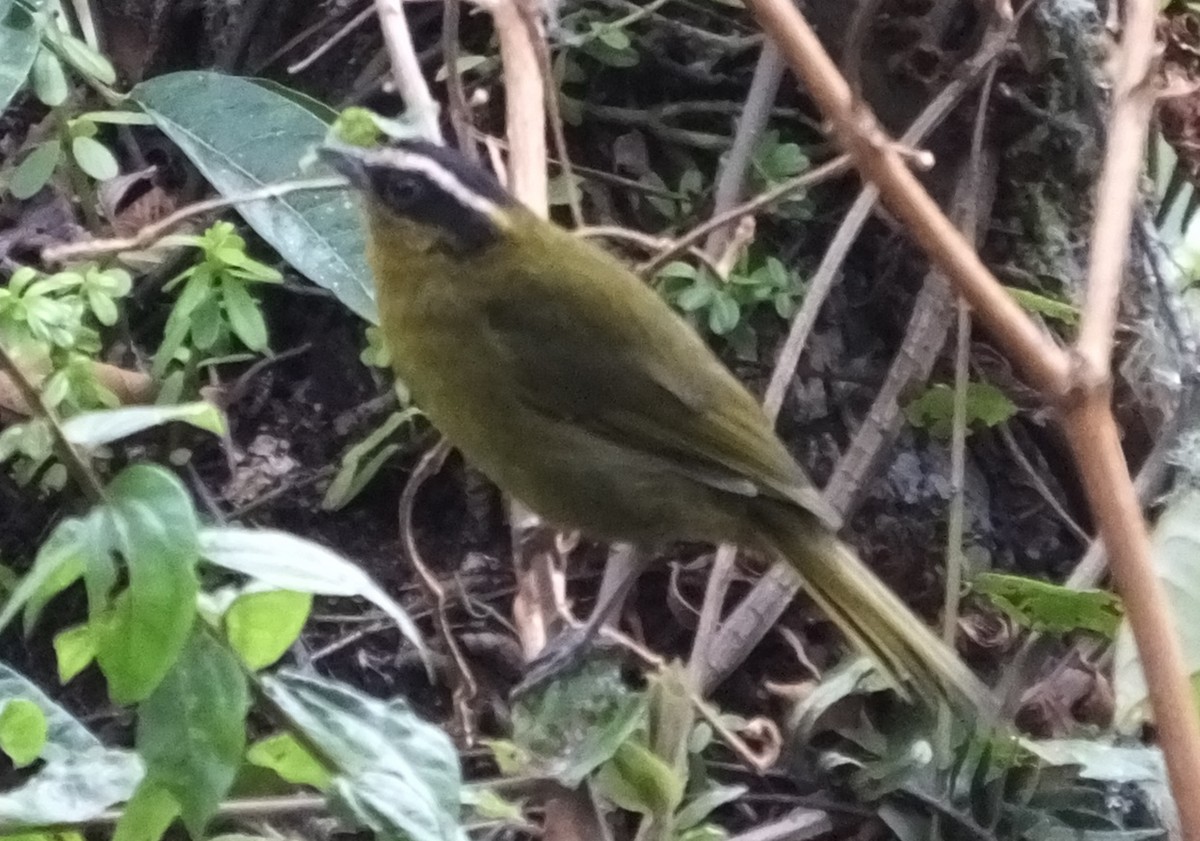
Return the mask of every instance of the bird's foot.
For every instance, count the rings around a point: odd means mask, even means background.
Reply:
[[[524,677],[511,692],[511,698],[516,701],[541,688],[554,679],[567,676],[580,668],[586,661],[595,643],[595,633],[586,625],[569,625],[548,642],[539,654],[528,666]]]

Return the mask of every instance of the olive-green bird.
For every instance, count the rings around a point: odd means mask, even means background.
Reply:
[[[554,524],[601,538],[652,547],[676,540],[731,542],[788,563],[801,575],[815,601],[855,644],[872,656],[901,689],[939,697],[980,712],[993,709],[988,688],[836,537],[833,514],[779,439],[758,403],[687,324],[657,294],[613,257],[523,207],[487,173],[449,149],[415,140],[375,149],[325,146],[321,153],[363,193],[381,324],[396,372],[437,429],[496,484]]]

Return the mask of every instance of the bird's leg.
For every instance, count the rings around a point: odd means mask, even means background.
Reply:
[[[647,564],[648,554],[629,544],[616,544],[609,555],[601,582],[596,604],[586,622],[581,624],[569,624],[553,638],[530,664],[524,678],[512,691],[513,698],[518,697],[556,677],[569,673],[581,665],[601,628],[617,620],[630,593]]]

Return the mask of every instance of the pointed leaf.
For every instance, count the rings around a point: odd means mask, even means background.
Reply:
[[[137,85],[130,94],[222,194],[229,196],[292,179],[333,174],[323,164],[301,173],[300,162],[324,137],[328,126],[309,110],[286,97],[250,81],[203,71],[187,71],[160,76]],[[318,285],[329,290],[354,312],[371,321],[377,320],[371,276],[365,260],[365,240],[357,209],[346,189],[290,193],[276,199],[244,203],[237,208],[250,225],[294,267]]]
[[[125,469],[108,487],[109,501],[104,507],[113,542],[128,569],[129,586],[107,614],[97,618],[97,660],[108,681],[110,696],[119,703],[131,703],[147,698],[171,668],[187,640],[194,621],[198,588],[195,565],[198,555],[198,525],[189,495],[175,476],[159,466],[137,465]]]
[[[146,785],[157,785],[169,792],[180,807],[183,821],[193,838],[198,838],[233,784],[245,747],[245,719],[251,703],[245,677],[234,656],[207,633],[197,632],[192,635],[171,670],[139,708],[136,744],[147,765]]]
[[[200,537],[203,556],[213,563],[255,578],[279,588],[329,596],[357,596],[369,600],[391,617],[403,635],[427,658],[427,649],[415,624],[402,607],[364,572],[345,558],[318,544],[281,531],[225,527],[202,529]]]
[[[14,3],[5,8],[0,8],[0,111],[4,110],[17,92],[27,80],[40,43],[41,18],[33,16],[19,4]]]
[[[92,448],[101,446],[159,425],[174,421],[182,421],[222,437],[226,432],[225,419],[220,409],[208,402],[198,401],[192,403],[158,406],[132,406],[115,409],[89,412],[74,416],[63,423],[62,429],[68,440],[77,445]]]
[[[0,834],[11,833],[25,826],[84,822],[93,819],[112,806],[127,799],[132,793],[143,773],[141,760],[132,752],[107,748],[78,721],[51,700],[27,679],[3,663],[0,663],[0,698],[28,700],[37,705],[47,722],[47,740],[40,754],[43,763],[33,776],[16,786],[0,792]]]

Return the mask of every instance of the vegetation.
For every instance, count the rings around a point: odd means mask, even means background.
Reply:
[[[541,41],[550,88],[548,131],[549,212],[626,257],[759,394],[798,458],[820,479],[850,538],[906,600],[941,621],[962,654],[1011,704],[998,722],[958,722],[889,686],[845,649],[785,578],[695,546],[663,547],[672,571],[646,575],[622,625],[631,638],[528,697],[508,696],[556,608],[535,603],[564,569],[570,595],[586,608],[607,550],[583,536],[541,540],[470,466],[446,455],[381,348],[360,220],[347,192],[312,156],[339,114],[342,137],[422,124],[412,85],[433,84],[443,129],[487,165],[520,153],[505,121],[520,93],[511,39],[532,38],[504,0],[483,14],[457,1],[405,5],[412,43],[373,4],[0,0],[0,655],[0,840],[308,837],[360,830],[388,840],[610,837],[683,841],[863,833],[902,838],[1134,841],[1165,836],[1174,816],[1130,618],[1087,550],[1098,525],[1044,405],[983,330],[952,343],[955,300],[886,209],[854,221],[859,182],[830,165],[839,152],[812,100],[794,86],[739,0],[573,0],[554,5]],[[853,86],[897,137],[942,93],[960,87],[940,130],[910,144],[936,153],[924,181],[1027,314],[1063,343],[1079,332],[1107,102],[1104,23],[1089,4],[1012,4],[1022,16],[1019,32],[977,3],[884,2],[871,20],[817,0],[805,6]],[[1194,687],[1200,644],[1189,622],[1200,600],[1195,304],[1200,268],[1198,4],[1159,3],[1164,95],[1134,222],[1113,388],[1126,460],[1138,470]]]

